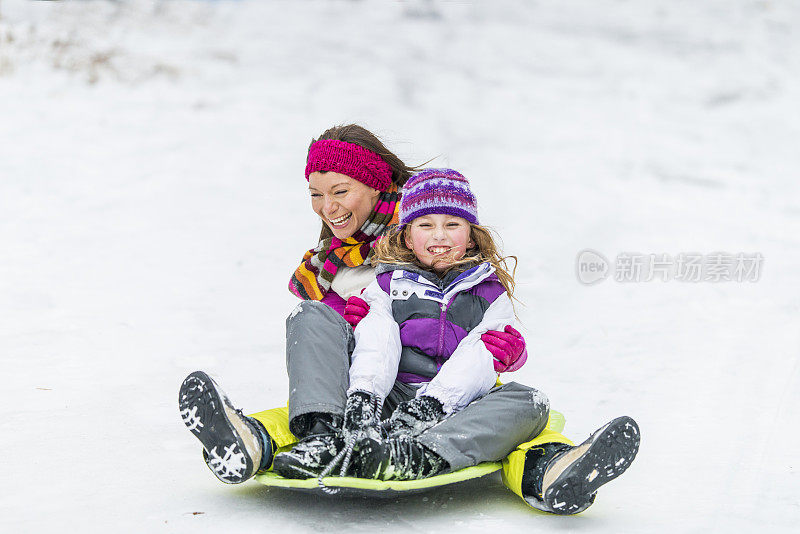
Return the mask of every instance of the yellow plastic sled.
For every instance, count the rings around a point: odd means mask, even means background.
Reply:
[[[453,472],[422,479],[402,481],[392,480],[388,481],[350,477],[342,477],[330,476],[322,479],[323,487],[319,483],[318,478],[300,479],[292,479],[284,478],[271,471],[255,476],[255,480],[263,485],[322,494],[359,495],[374,497],[392,497],[397,495],[423,491],[436,487],[481,477],[500,470],[503,462],[485,462]],[[565,419],[561,413],[551,410],[547,428],[556,432],[561,432],[565,424]]]

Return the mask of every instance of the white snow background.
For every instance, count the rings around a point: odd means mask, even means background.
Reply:
[[[613,1],[436,3],[342,2],[31,2],[0,0],[0,358],[3,380],[0,413],[0,530],[7,532],[556,532],[790,532],[800,520],[798,453],[800,410],[800,204],[800,4],[774,1]],[[332,124],[358,122],[374,130],[408,162],[454,167],[472,179],[483,221],[499,231],[507,253],[518,255],[519,314],[532,357],[522,371],[503,377],[539,387],[567,418],[566,434],[578,442],[610,418],[629,413],[642,427],[642,450],[627,474],[602,489],[594,506],[578,517],[555,517],[534,511],[503,487],[497,476],[386,501],[313,497],[249,483],[225,487],[210,474],[177,412],[177,390],[184,376],[197,368],[213,373],[236,404],[249,413],[285,403],[284,320],[296,302],[286,289],[288,277],[318,233],[302,174],[308,142]],[[586,247],[603,253],[760,252],[764,258],[759,282],[661,282],[580,284],[575,277],[575,255]]]

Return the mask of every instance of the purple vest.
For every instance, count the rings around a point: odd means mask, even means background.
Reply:
[[[392,299],[392,314],[399,326],[402,349],[399,367],[398,380],[408,383],[428,382],[436,374],[464,337],[482,321],[485,311],[505,290],[494,272],[486,274],[490,269],[486,262],[475,266],[461,273],[451,272],[440,280],[435,274],[407,265],[393,265],[381,264],[378,269],[377,280],[380,286]]]

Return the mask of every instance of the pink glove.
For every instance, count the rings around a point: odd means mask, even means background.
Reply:
[[[504,328],[504,332],[494,331],[489,331],[483,334],[481,338],[487,348],[495,358],[494,365],[495,372],[511,372],[520,369],[524,364],[527,359],[527,352],[524,339],[519,332],[509,325]]]
[[[344,319],[355,329],[359,322],[366,316],[369,311],[370,307],[364,300],[357,296],[351,296],[347,301],[344,311]]]

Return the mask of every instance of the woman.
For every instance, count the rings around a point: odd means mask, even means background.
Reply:
[[[206,463],[219,479],[228,483],[241,483],[259,471],[270,469],[277,454],[282,454],[283,464],[301,465],[311,477],[317,475],[342,448],[341,431],[350,355],[354,347],[353,327],[344,319],[358,320],[357,295],[376,278],[370,257],[376,240],[397,218],[398,190],[416,169],[407,166],[367,130],[355,124],[331,128],[310,144],[306,169],[313,210],[323,221],[319,245],[306,253],[290,282],[290,290],[303,300],[287,319],[287,369],[289,377],[289,406],[246,416],[236,410],[219,387],[203,372],[192,373],[182,384],[179,401],[184,423],[203,444]],[[563,487],[576,472],[583,473],[588,465],[597,465],[598,440],[619,431],[620,421],[610,422],[577,449],[564,436],[545,430],[549,407],[545,398],[526,387],[511,382],[494,389],[486,399],[441,423],[444,440],[453,440],[452,454],[447,459],[453,470],[470,465],[469,443],[481,442],[482,451],[492,447],[506,451],[526,441],[505,460],[504,479],[511,489],[536,507],[559,513],[576,513],[592,504],[596,487],[580,488],[570,511],[554,509],[548,491]],[[483,342],[495,358],[498,371],[525,361],[524,340],[509,326],[505,332],[489,332]],[[510,399],[517,408],[514,414],[493,412],[492,398],[507,408]],[[625,468],[632,458],[630,448],[611,451],[626,457]],[[621,471],[600,477],[600,484],[618,475]],[[475,429],[468,436],[457,428]],[[391,397],[386,402],[389,412],[394,408]]]

